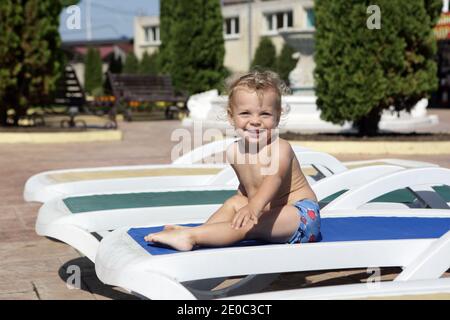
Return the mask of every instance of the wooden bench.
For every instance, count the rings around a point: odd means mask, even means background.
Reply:
[[[188,96],[183,94],[176,94],[170,76],[145,75],[127,74],[115,74],[108,72],[108,80],[110,84],[112,92],[115,97],[115,105],[116,111],[120,104],[124,104],[128,106],[130,102],[148,103],[163,102],[169,103],[165,110],[165,117],[168,119],[172,119],[176,113],[187,111],[186,105]],[[131,113],[128,107],[125,110],[125,117],[127,120],[131,120]]]

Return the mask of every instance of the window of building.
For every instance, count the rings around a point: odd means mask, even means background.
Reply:
[[[160,30],[158,26],[146,26],[145,28],[144,26],[145,41],[148,43],[159,43],[160,41]]]
[[[267,29],[269,31],[270,31],[274,32],[279,29],[285,29],[292,28],[293,26],[293,12],[291,11],[285,11],[283,12],[269,13],[265,14]]]
[[[307,20],[306,21],[306,27],[309,28],[313,28],[315,25],[315,21],[314,12],[312,8],[307,8],[309,9],[306,9]]]
[[[240,31],[239,21],[239,17],[234,17],[230,18],[225,18],[224,25],[224,30],[225,36],[235,36],[239,35]]]

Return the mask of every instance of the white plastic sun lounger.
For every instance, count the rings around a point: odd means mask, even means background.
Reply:
[[[99,239],[111,230],[126,226],[135,226],[151,224],[187,223],[203,221],[222,205],[225,200],[236,193],[237,184],[232,185],[224,185],[169,188],[161,188],[157,191],[151,190],[139,193],[121,193],[101,195],[82,195],[74,197],[60,198],[46,202],[40,209],[36,223],[36,231],[38,235],[46,236],[60,240],[70,245],[93,261],[98,247]],[[317,189],[320,195],[324,198],[346,189],[361,185],[381,176],[403,169],[397,166],[369,166],[340,172],[319,181]],[[316,166],[327,167],[330,158],[314,152],[305,152],[301,154],[302,164],[312,164]],[[332,178],[329,184],[326,179]]]
[[[373,267],[402,267],[403,270],[394,281],[436,280],[450,267],[450,209],[444,209],[359,209],[365,202],[397,189],[422,186],[422,191],[428,193],[428,185],[450,184],[450,170],[441,168],[425,168],[398,171],[388,176],[378,178],[372,182],[350,190],[333,201],[322,212],[322,241],[317,243],[288,245],[284,244],[249,245],[195,250],[190,252],[177,252],[173,250],[149,245],[143,241],[142,235],[160,230],[159,225],[148,228],[121,228],[111,233],[102,240],[95,260],[96,272],[100,280],[106,284],[122,287],[130,291],[151,299],[196,299],[195,293],[182,284],[202,279],[226,277],[250,274],[269,274],[285,272]],[[220,293],[212,293],[211,297],[220,296]],[[347,294],[351,295],[351,286]]]
[[[148,252],[145,244],[137,241],[143,234],[158,229],[119,229],[104,238],[100,245],[95,262],[96,273],[100,280],[106,284],[121,287],[151,299],[192,299],[196,296],[182,283],[211,278],[238,276],[249,274],[269,274],[287,272],[375,267],[402,267],[404,271],[398,276],[397,281],[409,274],[410,280],[429,279],[438,279],[450,266],[450,214],[441,209],[428,209],[427,218],[418,218],[411,214],[420,209],[409,209],[409,216],[404,212],[397,213],[395,209],[382,215],[323,218],[323,231],[329,231],[332,235],[330,241],[325,234],[323,242],[307,244],[273,244],[198,250],[190,252],[161,253],[162,249]],[[352,230],[365,229],[370,230],[359,237],[347,231],[341,235],[343,224]],[[426,227],[421,230],[419,224]],[[382,231],[389,231],[386,236]]]
[[[163,187],[182,185],[204,185],[228,165],[225,164],[198,164],[196,163],[223,151],[237,139],[231,138],[209,143],[196,148],[173,161],[171,164],[122,166],[56,170],[43,172],[30,177],[25,184],[24,193],[25,201],[45,202],[56,197],[73,194],[96,192],[100,190],[110,192],[144,187],[150,183]],[[112,179],[119,182],[111,183]]]
[[[102,195],[57,199],[46,203],[41,207],[36,224],[36,230],[37,234],[57,239],[70,245],[93,261],[99,244],[99,238],[105,236],[111,230],[126,226],[155,225],[175,223],[197,223],[205,220],[216,210],[220,207],[225,200],[235,193],[235,188],[214,188],[209,186],[207,190],[197,187],[189,190],[173,188],[149,193]],[[352,189],[372,181],[377,178],[388,175],[404,169],[396,166],[372,166],[348,170],[324,179],[312,185],[320,201],[344,190]],[[390,201],[384,206],[390,208],[397,204]],[[443,180],[438,179],[436,185],[442,184]],[[407,208],[407,205],[399,205],[400,208]],[[414,176],[414,170],[409,176]],[[433,203],[426,206],[433,207]]]
[[[53,199],[66,196],[86,194],[136,192],[141,192],[145,190],[174,187],[182,187],[235,184],[237,183],[234,172],[229,165],[222,163],[199,164],[198,162],[225,150],[229,144],[237,139],[231,138],[210,143],[195,149],[179,158],[171,164],[90,168],[48,171],[37,174],[29,178],[25,184],[24,193],[24,201],[46,202]],[[312,168],[318,173],[315,179],[328,176],[346,170],[346,166],[330,155],[321,153],[319,158],[328,157],[327,166],[320,165],[321,160],[316,161]],[[434,164],[414,161],[394,159],[379,159],[367,161],[349,163],[349,168],[364,165],[387,164],[397,165],[405,167],[414,167],[435,166]],[[297,146],[292,146],[295,152],[304,152],[310,150]],[[310,179],[311,183],[314,179]]]

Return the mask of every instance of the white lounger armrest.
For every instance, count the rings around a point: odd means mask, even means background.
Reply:
[[[371,166],[352,169],[330,176],[325,179],[320,180],[314,184],[313,189],[318,199],[321,200],[338,192],[344,190],[357,187],[364,184],[373,181],[374,179],[405,169],[401,167],[390,165],[379,165],[377,166]]]
[[[378,178],[357,188],[343,194],[328,204],[324,210],[348,209],[349,210],[356,209],[374,199],[392,191],[418,185],[435,185],[450,184],[450,169],[438,167],[429,167],[425,168],[421,168],[407,169],[392,173],[392,174]]]

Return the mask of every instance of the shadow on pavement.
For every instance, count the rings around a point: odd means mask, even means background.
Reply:
[[[97,295],[116,300],[139,300],[139,298],[133,295],[121,291],[122,289],[103,284],[98,278],[95,273],[95,268],[94,263],[85,257],[81,257],[66,262],[65,264],[61,266],[58,272],[61,279],[69,285],[77,287],[81,290]]]

